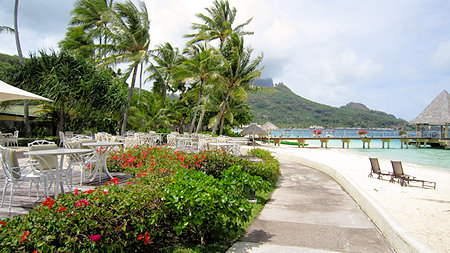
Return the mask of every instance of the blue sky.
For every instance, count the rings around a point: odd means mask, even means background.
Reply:
[[[238,9],[237,24],[253,16],[253,21],[246,28],[256,33],[246,38],[247,43],[254,49],[254,54],[264,53],[264,77],[273,77],[275,82],[282,82],[299,95],[308,99],[325,104],[339,107],[349,102],[362,102],[372,109],[384,111],[410,121],[420,114],[431,101],[444,89],[450,92],[450,1],[400,0],[391,1],[351,0],[248,0],[242,1],[230,0],[230,4]],[[21,0],[19,10],[19,29],[24,54],[42,49],[56,48],[57,42],[63,38],[70,17],[73,1],[36,0]],[[182,35],[190,32],[190,23],[198,21],[194,14],[202,12],[213,3],[209,0],[147,0],[146,4],[150,14],[152,47],[167,41],[182,49],[186,41]],[[13,26],[13,0],[0,0],[0,25]],[[0,53],[16,54],[14,36],[7,34],[1,34]]]

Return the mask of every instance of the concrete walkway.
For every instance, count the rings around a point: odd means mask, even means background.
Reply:
[[[244,236],[227,251],[231,253],[246,252],[393,252],[388,243],[368,217],[342,187],[330,177],[311,168],[292,162],[280,159],[281,176],[277,188],[259,216],[247,230]]]

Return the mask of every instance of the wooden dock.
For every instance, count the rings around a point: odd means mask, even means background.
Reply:
[[[358,140],[362,142],[363,148],[370,148],[370,145],[373,140],[382,140],[382,148],[390,148],[390,144],[392,140],[400,140],[401,144],[401,148],[405,147],[407,150],[409,145],[413,145],[419,148],[427,148],[427,145],[431,145],[433,147],[441,147],[446,149],[450,149],[450,138],[443,138],[445,139],[437,138],[409,137],[343,137],[269,137],[271,138],[263,137],[255,138],[255,140],[264,141],[268,141],[269,139],[274,142],[274,145],[280,146],[281,141],[298,141],[298,147],[305,147],[306,142],[309,140],[319,140],[321,143],[321,147],[327,148],[328,142],[331,140],[341,140],[342,144],[342,148],[349,148],[350,141],[356,141]]]

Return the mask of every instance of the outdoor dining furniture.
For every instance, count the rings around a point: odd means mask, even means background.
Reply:
[[[225,151],[233,154],[235,153],[234,149],[237,144],[233,143],[223,142],[212,142],[208,143],[209,150],[214,150],[221,149]]]
[[[110,152],[113,148],[119,146],[123,145],[123,143],[121,142],[94,142],[92,143],[82,143],[81,146],[89,147],[95,151],[96,158],[95,159],[95,164],[93,173],[90,179],[90,183],[94,180],[97,175],[99,176],[99,181],[103,180],[102,179],[102,174],[104,171],[111,180],[113,178],[109,172],[107,166],[107,159]]]
[[[4,147],[0,145],[0,160],[6,177],[5,178],[3,190],[2,194],[1,207],[3,207],[5,193],[8,187],[11,186],[10,194],[9,207],[8,211],[11,212],[11,206],[16,188],[20,187],[21,183],[26,182],[30,182],[29,197],[31,196],[32,183],[36,183],[37,195],[37,199],[39,199],[39,184],[43,183],[44,189],[44,196],[47,196],[47,176],[40,172],[39,171],[36,163],[27,163],[26,165],[20,166],[16,154],[16,150]]]
[[[72,155],[86,153],[91,150],[85,149],[77,149],[55,148],[52,149],[48,149],[36,150],[25,152],[24,151],[24,155],[29,155],[30,157],[39,158],[38,160],[40,165],[40,172],[48,176],[48,179],[55,182],[55,199],[60,192],[65,194],[64,185],[65,182],[69,189],[72,190],[72,172],[70,164],[65,170],[64,168],[64,159],[66,155]],[[59,162],[54,169],[51,163],[53,162],[46,157],[54,157],[54,161],[58,159],[59,155]]]

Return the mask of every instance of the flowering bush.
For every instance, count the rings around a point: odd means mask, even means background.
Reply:
[[[399,135],[405,135],[408,133],[404,130],[400,130],[399,133]]]
[[[322,130],[315,129],[314,131],[313,129],[313,134],[317,135],[321,135],[322,134]]]
[[[359,130],[358,133],[360,135],[366,134],[369,133],[365,130]]]
[[[279,176],[279,163],[266,151],[256,149],[250,152],[260,158],[263,162],[251,162],[246,158],[235,157],[221,151],[208,151],[197,154],[188,154],[163,147],[136,147],[128,150],[121,150],[110,155],[108,165],[111,170],[122,171],[134,176],[124,184],[119,184],[118,178],[111,179],[107,184],[87,191],[76,190],[71,193],[59,194],[58,199],[48,198],[24,216],[17,216],[0,221],[0,251],[7,252],[89,252],[154,251],[174,242],[195,239],[202,243],[224,240],[229,241],[238,237],[239,225],[248,220],[252,204],[247,203],[248,191],[267,190]]]

